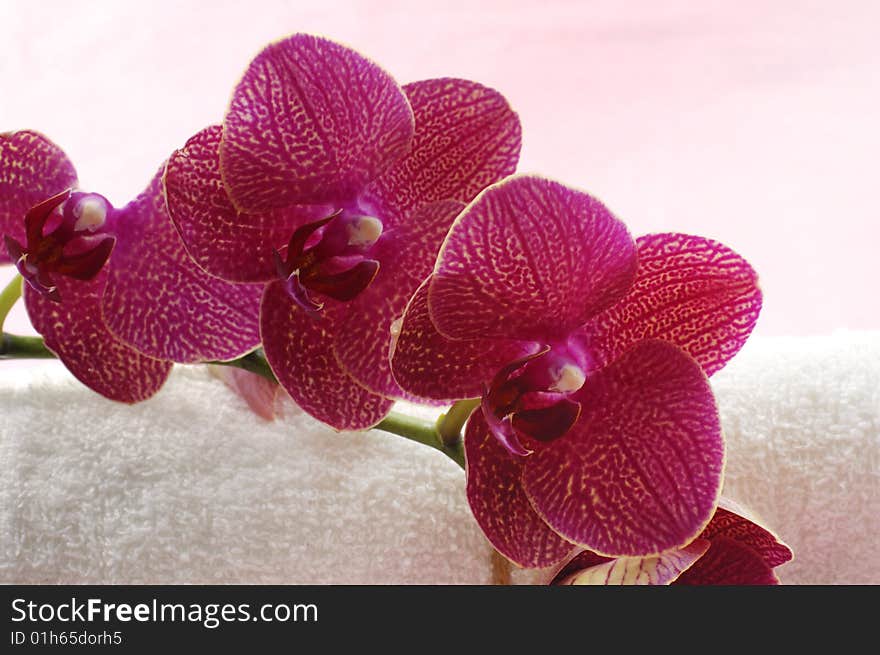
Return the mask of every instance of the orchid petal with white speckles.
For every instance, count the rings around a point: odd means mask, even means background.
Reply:
[[[429,307],[432,320],[440,333],[452,339],[506,338],[541,341],[567,336],[591,317],[621,298],[631,286],[637,264],[635,245],[625,225],[591,196],[546,179],[533,176],[514,176],[484,190],[458,217],[441,249],[429,289]]]
[[[591,320],[582,330],[592,345],[594,356],[603,363],[610,362],[631,345],[642,339],[657,338],[676,344],[695,358],[709,375],[723,367],[742,347],[756,323],[762,304],[762,295],[754,269],[741,256],[722,244],[703,237],[672,233],[644,235],[637,239],[639,266],[634,283],[624,298]]]
[[[162,193],[160,172],[142,195],[121,209],[115,210],[110,219],[120,234],[108,265],[108,276],[102,307],[107,326],[115,335],[143,354],[153,357],[182,363],[234,359],[254,349],[260,343],[258,319],[262,285],[232,284],[203,272],[190,258],[168,215]]]
[[[236,89],[224,121],[220,157],[223,180],[234,205],[242,211],[259,212],[290,205],[353,201],[367,183],[410,150],[413,134],[413,113],[404,93],[391,76],[374,63],[350,49],[326,39],[304,34],[298,34],[269,45],[253,59]]]
[[[56,145],[40,133],[29,130],[0,134],[0,238],[7,234],[20,243],[26,243],[24,219],[26,213],[35,205],[65,190],[77,186],[76,171],[65,153]],[[5,248],[0,247],[0,264],[11,263]]]

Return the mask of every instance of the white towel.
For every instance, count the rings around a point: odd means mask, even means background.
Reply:
[[[54,361],[26,367],[0,362],[0,583],[188,583],[323,584],[488,583],[499,579],[492,552],[467,510],[461,469],[434,450],[382,432],[336,433],[299,413],[268,424],[247,410],[243,401],[201,367],[177,367],[165,388],[153,400],[131,407],[111,403],[82,387]],[[795,560],[777,569],[783,583],[880,583],[880,557],[875,553],[880,534],[880,333],[842,333],[828,338],[754,338],[729,366],[713,378],[728,442],[725,493],[748,507],[794,549]],[[516,571],[513,582],[540,582],[540,573]]]

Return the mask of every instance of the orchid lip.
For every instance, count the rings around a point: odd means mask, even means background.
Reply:
[[[512,456],[527,456],[534,451],[521,441],[520,437],[539,442],[548,442],[564,436],[581,415],[581,403],[570,397],[586,384],[589,357],[578,343],[563,342],[545,346],[536,352],[513,362],[501,368],[489,386],[485,387],[481,407],[489,429]]]
[[[380,266],[379,261],[368,257],[369,252],[382,236],[383,224],[378,218],[344,210],[338,210],[325,218],[299,227],[290,238],[285,259],[278,250],[273,252],[278,277],[283,281],[288,294],[300,308],[312,315],[317,315],[325,305],[312,299],[310,292],[317,293],[341,302],[351,301],[367,288],[375,278]]]
[[[5,236],[5,244],[10,256],[22,276],[32,288],[48,299],[59,302],[61,298],[53,276],[60,275],[84,281],[94,278],[102,269],[115,245],[116,238],[104,232],[108,215],[112,208],[108,201],[98,194],[74,193],[68,189],[32,207],[25,216],[26,245],[21,244],[9,236]]]

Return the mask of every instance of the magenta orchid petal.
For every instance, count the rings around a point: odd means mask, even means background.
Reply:
[[[411,152],[369,185],[364,197],[396,216],[404,216],[421,205],[446,199],[469,202],[484,188],[513,173],[517,165],[521,144],[521,127],[518,117],[503,96],[494,90],[467,79],[442,78],[413,82],[403,87],[415,115],[415,134]]]
[[[720,422],[710,386],[699,364],[676,346],[657,340],[646,340],[634,346],[608,367],[592,373],[573,398],[582,404],[582,416],[567,435],[537,448],[523,463],[523,487],[536,510],[555,531],[573,542],[607,556],[648,556],[685,545],[700,533],[713,514],[721,485],[724,451]]]
[[[544,341],[567,336],[596,313],[617,301],[629,289],[637,266],[635,244],[623,223],[591,196],[536,176],[515,176],[486,189],[458,217],[441,249],[428,294],[431,318],[440,333],[454,339],[503,338]]]
[[[737,513],[719,506],[710,522],[701,534],[702,538],[712,540],[722,536],[741,542],[759,554],[766,564],[772,568],[792,560],[792,551],[773,534],[768,530]]]
[[[483,385],[489,383],[499,369],[509,362],[517,360],[533,351],[535,347],[531,342],[489,339],[453,341],[441,335],[431,322],[428,309],[428,287],[430,280],[426,278],[408,303],[392,346],[391,363],[394,376],[402,388],[414,396],[449,402],[464,398],[477,398],[483,393]]]
[[[24,291],[25,305],[32,324],[43,337],[47,347],[54,352],[75,377],[91,389],[112,400],[127,403],[134,403],[147,399],[159,390],[167,378],[172,366],[170,362],[158,360],[141,354],[113,336],[102,319],[101,302],[107,274],[103,272],[89,282],[71,280],[59,275],[56,282],[64,302],[55,302],[26,285]]]
[[[332,345],[336,334],[343,324],[348,310],[347,305],[327,303],[319,314],[303,312],[289,295],[281,281],[266,285],[261,306],[260,323],[263,346],[267,359],[278,381],[301,408],[317,419],[339,430],[362,430],[377,424],[387,415],[394,401],[372,392],[356,382],[337,361]]]
[[[756,323],[762,304],[762,296],[756,272],[741,256],[722,244],[702,237],[671,233],[642,236],[637,240],[639,267],[633,286],[624,298],[595,318],[585,328],[597,358],[605,362],[611,361],[632,344],[644,338],[659,338],[678,345],[698,361],[709,376],[723,367],[742,347]]]
[[[594,564],[559,580],[554,584],[565,585],[668,585],[674,583],[681,575],[692,567],[709,549],[711,545],[709,541],[704,539],[697,539],[682,548],[670,550],[660,554],[646,557],[622,557]]]
[[[180,363],[234,359],[254,349],[260,342],[258,320],[261,285],[231,284],[204,272],[192,262],[168,216],[161,188],[161,180],[158,174],[143,194],[122,209],[113,211],[108,221],[120,236],[108,265],[108,276],[102,307],[107,326],[118,337],[143,354]]]
[[[318,204],[330,201],[352,202],[367,183],[410,150],[414,130],[412,110],[401,88],[387,72],[351,49],[320,37],[298,34],[270,45],[254,58],[235,90],[224,122],[220,156],[223,179],[235,207],[245,212],[260,212],[296,204]]]
[[[469,419],[464,440],[467,481],[467,498],[474,516],[488,539],[500,553],[518,565],[529,568],[540,568],[557,563],[572,551],[573,545],[558,535],[536,514],[520,485],[522,458],[511,455],[490,432],[481,412],[475,411]]]
[[[318,220],[332,213],[333,208],[325,205],[292,206],[256,214],[243,214],[234,209],[221,180],[219,158],[221,126],[212,126],[201,131],[188,140],[185,146],[174,153],[167,163],[163,179],[169,214],[193,260],[208,273],[232,282],[268,282],[276,278],[273,252],[286,246],[291,235],[298,227]]]
[[[391,370],[390,349],[394,322],[403,315],[409,300],[431,269],[442,240],[464,204],[454,201],[441,201],[420,207],[407,220],[386,231],[370,252],[370,256],[382,262],[377,276],[366,290],[351,302],[348,318],[335,336],[334,347],[339,362],[359,382],[376,393],[397,397],[405,395],[395,381]]]
[[[707,552],[674,582],[679,585],[778,585],[779,581],[771,566],[767,564],[758,552],[743,542],[724,536],[716,536],[711,541],[711,545]]]
[[[73,165],[62,150],[42,134],[28,130],[0,134],[0,236],[7,235],[22,243],[27,241],[25,232],[24,217],[30,209],[48,198],[77,185],[77,176]],[[0,264],[11,263],[4,248],[0,247]]]

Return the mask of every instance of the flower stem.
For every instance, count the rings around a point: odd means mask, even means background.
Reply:
[[[462,426],[473,408],[480,401],[466,400],[455,404],[436,424],[398,412],[391,412],[373,428],[400,436],[437,449],[464,468],[464,455],[460,432]],[[273,382],[277,381],[268,364],[262,351],[258,350],[237,359],[223,362],[217,361],[209,363],[220,365],[237,367],[257,374]]]
[[[12,308],[21,296],[22,290],[22,276],[17,273],[7,286],[0,293],[0,330],[1,332],[7,316]]]
[[[391,412],[380,422],[374,428],[400,436],[437,449],[464,468],[464,454],[460,433],[461,427],[477,401],[465,400],[455,404],[436,424],[411,416],[397,412]],[[0,359],[10,359],[55,358],[54,354],[46,348],[42,339],[38,337],[28,337],[3,333],[0,342]],[[207,362],[211,364],[237,367],[257,374],[273,382],[277,381],[261,350],[257,350],[237,359],[223,362],[219,361]],[[6,290],[1,298],[6,298]]]
[[[401,436],[434,448],[442,452],[458,464],[461,468],[465,468],[464,454],[461,440],[454,444],[446,444],[440,437],[434,424],[408,415],[395,412],[391,412],[373,428]]]
[[[453,404],[449,410],[438,418],[436,425],[436,431],[443,443],[448,446],[453,446],[460,444],[462,437],[461,432],[467,420],[475,408],[479,406],[481,401],[477,398],[460,400]]]
[[[55,358],[55,354],[46,348],[42,339],[38,337],[20,336],[3,332],[0,338],[0,359],[38,359]]]

